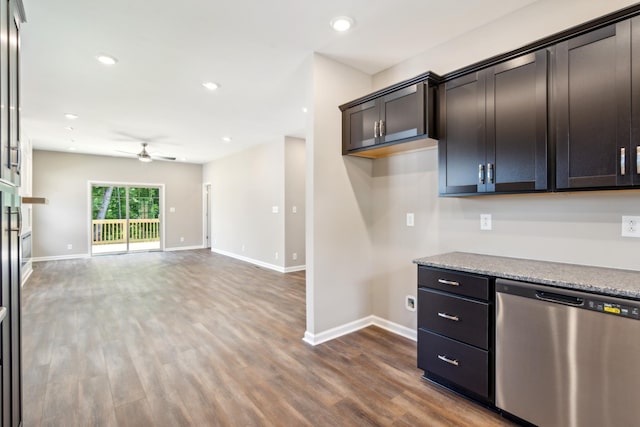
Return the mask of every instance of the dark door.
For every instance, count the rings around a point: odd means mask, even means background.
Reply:
[[[380,105],[380,118],[379,143],[388,143],[425,134],[425,83],[420,83],[394,92],[385,96],[379,101]]]
[[[20,41],[19,37],[20,21],[15,1],[11,1],[9,9],[8,40],[9,89],[8,94],[9,105],[8,148],[8,155],[6,158],[7,163],[2,167],[3,171],[3,177],[15,185],[20,185],[21,153],[20,154],[21,144],[20,109],[21,99],[19,75],[20,77]]]
[[[7,314],[0,326],[1,346],[1,362],[2,366],[1,370],[2,408],[2,426],[11,426],[11,409],[12,405],[11,398],[12,394],[11,379],[11,362],[12,358],[11,351],[11,294],[10,271],[10,257],[6,256],[5,248],[10,238],[11,234],[9,223],[9,217],[4,204],[5,196],[5,191],[0,191],[0,209],[2,213],[0,216],[0,244],[4,252],[0,258],[1,272],[1,284],[0,305],[7,309]]]
[[[547,190],[547,51],[543,50],[505,62],[487,70],[487,121],[486,125],[487,137],[486,191],[505,192],[517,192],[541,190]]]
[[[556,173],[556,185],[558,189],[613,187],[631,185],[630,154],[631,83],[630,38],[630,21],[623,21],[558,44],[556,48],[555,69],[555,95],[557,160]]]
[[[7,251],[9,259],[9,296],[10,304],[8,316],[10,329],[11,351],[11,410],[12,426],[16,427],[21,425],[23,412],[22,407],[22,359],[21,355],[22,345],[22,322],[21,309],[22,305],[21,294],[21,267],[20,256],[21,234],[21,213],[18,195],[5,192],[4,195],[8,229]]]
[[[347,109],[343,113],[343,141],[348,141],[347,147],[342,147],[348,151],[369,146],[376,144],[379,122],[379,110],[376,101],[374,100]]]
[[[441,135],[438,146],[439,154],[439,189],[441,194],[457,194],[482,192],[486,191],[486,181],[485,130],[485,75],[483,71],[470,74],[453,80],[445,84],[440,104],[441,118]]]

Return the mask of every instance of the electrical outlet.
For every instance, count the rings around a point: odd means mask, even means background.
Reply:
[[[67,247],[68,250],[72,250],[73,246],[72,244],[68,244]]]
[[[244,252],[245,252],[245,247],[244,243],[241,247],[241,251]]]
[[[481,214],[480,217],[480,229],[483,230],[492,230],[492,218],[491,214]]]
[[[414,213],[407,213],[406,216],[406,226],[409,227],[413,227],[414,225]]]
[[[292,255],[292,259],[295,260],[297,260],[298,256],[297,257],[297,253],[294,252]]]
[[[622,222],[621,235],[624,237],[633,237],[640,238],[640,216],[622,216]]]
[[[415,296],[407,295],[405,301],[405,306],[407,310],[412,311],[416,311],[416,300]]]
[[[277,252],[275,252],[275,259],[278,260],[279,258],[279,253]]]
[[[297,213],[297,206],[292,206],[292,212],[293,214]]]
[[[279,211],[279,207],[277,206],[272,206],[272,213],[277,214]]]
[[[180,242],[184,242],[184,237],[180,237]]]

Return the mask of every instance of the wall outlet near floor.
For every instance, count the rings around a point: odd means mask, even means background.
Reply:
[[[244,243],[241,247],[241,251],[244,252],[245,252],[245,247]]]
[[[73,246],[72,244],[68,244],[67,247],[68,250],[72,250]]]
[[[184,242],[184,237],[180,237],[180,242]]]
[[[481,214],[480,217],[480,229],[483,230],[492,230],[492,215],[490,214]]]
[[[279,211],[279,207],[277,206],[272,206],[272,213],[277,214]]]
[[[292,255],[292,259],[295,260],[297,260],[298,256],[297,257],[297,253],[294,252]]]
[[[278,260],[279,258],[279,253],[277,252],[275,252],[275,259]]]
[[[416,311],[416,300],[415,296],[407,295],[405,299],[405,306],[407,310],[412,311]]]
[[[622,216],[622,220],[621,235],[624,237],[633,237],[640,238],[640,216]]]
[[[297,206],[292,206],[292,212],[293,214],[297,213]]]
[[[414,225],[414,213],[407,213],[406,216],[406,226],[409,227],[413,227]]]

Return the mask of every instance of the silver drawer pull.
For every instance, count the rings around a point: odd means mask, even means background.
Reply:
[[[640,174],[640,146],[637,146],[636,149],[636,172],[639,176]]]
[[[443,279],[438,279],[438,281],[439,283],[448,285],[453,286],[460,286],[460,283],[455,281],[451,281]]]
[[[438,311],[438,316],[446,319],[454,321],[458,321],[460,320],[459,317],[455,316],[452,316],[445,313],[439,312]]]
[[[438,359],[455,366],[459,366],[459,362],[456,360],[454,360],[450,359],[443,355],[437,355]]]
[[[626,172],[626,152],[625,148],[621,148],[620,151],[620,172],[621,176],[625,176]]]

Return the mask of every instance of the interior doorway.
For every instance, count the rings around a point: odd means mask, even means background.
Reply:
[[[211,184],[206,183],[208,184],[204,184],[204,192],[203,196],[204,206],[204,228],[204,239],[205,248],[212,248],[211,235]]]
[[[161,200],[162,188],[158,186],[149,186],[118,184],[104,184],[91,184],[91,193],[90,197],[91,209],[91,251],[92,255],[162,250]]]

